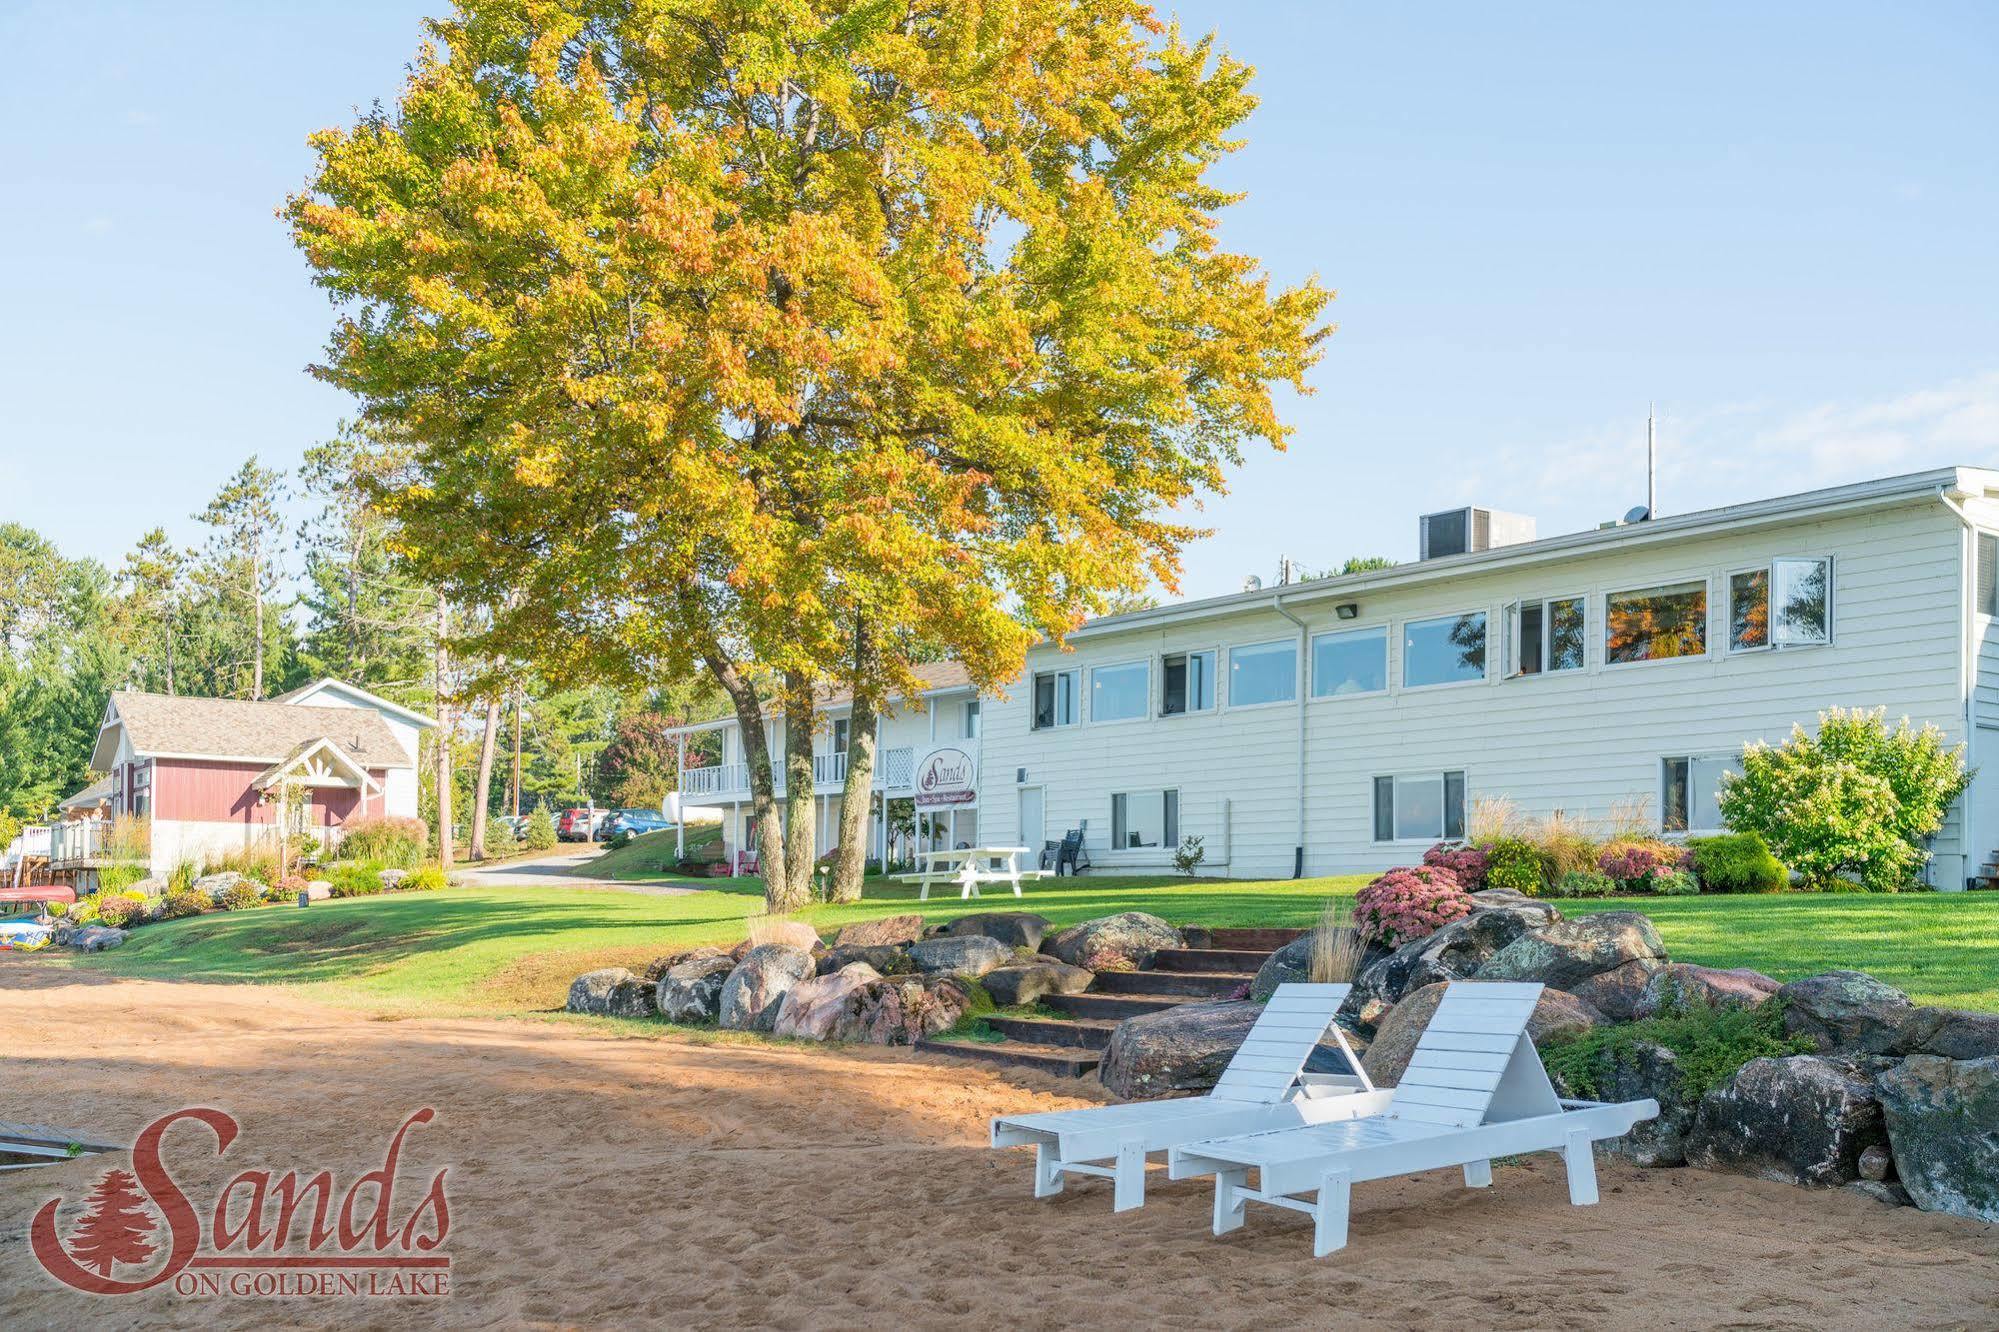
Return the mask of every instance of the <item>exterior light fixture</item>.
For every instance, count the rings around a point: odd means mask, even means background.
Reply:
[[[1339,603],[1335,608],[1337,617],[1342,620],[1351,620],[1356,618],[1358,614],[1358,604],[1353,602]]]

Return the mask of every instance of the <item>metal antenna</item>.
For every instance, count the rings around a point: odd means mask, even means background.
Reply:
[[[1657,517],[1656,487],[1656,434],[1654,404],[1648,403],[1647,442],[1647,518],[1652,519]]]

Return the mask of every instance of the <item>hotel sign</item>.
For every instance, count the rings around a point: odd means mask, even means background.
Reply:
[[[922,752],[916,764],[913,779],[915,805],[922,808],[934,808],[976,803],[977,760],[974,753],[957,745],[938,745]]]

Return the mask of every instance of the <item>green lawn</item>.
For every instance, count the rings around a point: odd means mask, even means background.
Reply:
[[[468,888],[220,914],[144,927],[116,952],[70,958],[17,956],[6,965],[61,965],[155,978],[302,985],[320,999],[383,1014],[508,1015],[560,1008],[570,979],[598,965],[641,966],[661,954],[703,943],[731,943],[742,938],[745,917],[762,911],[755,881],[722,880],[706,891],[674,898],[607,890]],[[1571,914],[1614,909],[1642,909],[1656,921],[1674,958],[1720,966],[1750,966],[1785,980],[1840,966],[1870,971],[1923,1001],[1999,1011],[1999,894],[1619,898],[1562,907]],[[1062,924],[1127,909],[1146,910],[1180,924],[1302,926],[1315,922],[1328,896],[1356,891],[1365,877],[1246,881],[1091,876],[1037,883],[1021,905]],[[804,916],[825,932],[852,921],[916,908],[932,921],[1015,906],[1011,896],[914,902],[914,888],[872,879],[862,904],[816,907]]]

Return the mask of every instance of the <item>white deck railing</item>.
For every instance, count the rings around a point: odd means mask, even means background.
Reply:
[[[91,859],[101,854],[107,825],[102,820],[89,819],[62,822],[51,826],[50,859],[54,865]]]
[[[690,797],[746,797],[749,789],[747,764],[730,763],[686,768],[682,774],[682,791]],[[875,791],[907,791],[913,778],[914,749],[909,746],[884,750],[878,753],[872,786]],[[848,762],[847,753],[820,753],[813,757],[816,794],[837,794],[845,782]],[[783,773],[780,767],[776,773],[778,795],[784,794]]]

